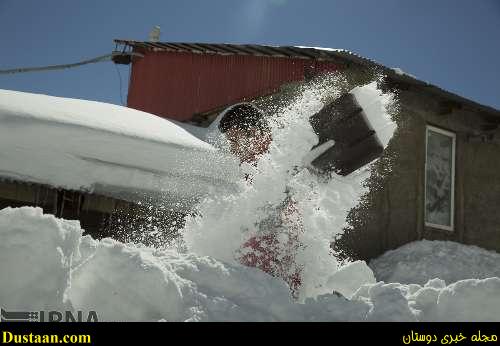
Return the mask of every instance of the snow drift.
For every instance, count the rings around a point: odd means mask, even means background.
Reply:
[[[284,105],[272,118],[273,141],[269,152],[255,166],[242,164],[236,177],[231,174],[236,163],[224,154],[224,144],[217,149],[197,139],[178,126],[144,113],[116,106],[4,91],[0,92],[0,142],[4,149],[0,154],[0,176],[66,187],[121,195],[140,190],[167,189],[170,193],[166,203],[192,196],[206,196],[187,221],[182,240],[177,248],[161,249],[107,239],[97,241],[83,234],[77,222],[57,219],[38,208],[0,209],[0,277],[9,279],[0,281],[0,306],[12,310],[96,310],[101,321],[500,321],[500,280],[496,271],[461,276],[445,274],[459,270],[448,263],[435,271],[449,282],[432,278],[435,273],[425,272],[419,278],[419,255],[404,249],[373,262],[375,273],[362,261],[340,265],[331,253],[330,242],[344,227],[346,215],[366,190],[362,183],[369,173],[367,166],[347,176],[318,177],[308,165],[308,153],[318,140],[307,120],[330,99],[349,91],[355,94],[383,145],[388,145],[394,129],[389,112],[391,97],[380,92],[374,83],[353,89],[339,74],[312,87],[308,86],[289,105]],[[236,255],[242,244],[256,235],[256,227],[286,196],[292,196],[301,215],[296,263],[301,269],[301,285],[298,299],[292,299],[286,280],[240,264]],[[276,237],[278,248],[287,245],[287,229]],[[465,251],[470,258],[479,253],[477,248],[469,247]],[[376,281],[375,277],[401,281],[397,283]],[[145,118],[135,127],[136,115]],[[434,252],[442,251],[439,243],[435,243]],[[245,173],[252,179],[241,179]],[[407,251],[406,259],[399,257]]]
[[[213,189],[232,190],[237,174],[237,165],[235,161],[168,120],[134,109],[98,102],[56,97],[4,90],[0,91],[0,178],[43,184],[73,190],[80,190],[131,201],[140,200],[143,194],[161,194],[165,200],[175,206],[177,202],[184,202],[196,199]]]
[[[440,278],[448,284],[467,279],[481,279],[494,276],[500,278],[500,254],[493,251],[489,251],[475,246],[471,246],[449,241],[436,241],[422,240],[405,245],[395,250],[389,251],[370,262],[370,267],[374,272],[377,279],[388,282],[398,282],[406,284],[416,283],[421,285],[434,278]]]
[[[462,280],[448,286],[440,279],[431,280],[424,285],[379,282],[363,285],[355,278],[370,270],[361,264],[352,265],[343,281],[350,291],[358,286],[350,299],[333,292],[297,303],[290,298],[288,288],[284,282],[253,268],[222,262],[210,257],[170,250],[161,250],[122,243],[109,239],[98,241],[81,236],[82,231],[76,222],[58,219],[51,215],[43,215],[41,208],[14,208],[0,210],[0,274],[2,278],[0,286],[0,305],[6,309],[17,310],[32,310],[72,309],[85,311],[96,310],[100,321],[409,321],[500,321],[500,278]]]

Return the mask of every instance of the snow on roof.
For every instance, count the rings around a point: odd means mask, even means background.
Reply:
[[[79,126],[102,131],[173,145],[192,148],[198,150],[214,150],[211,146],[195,137],[187,136],[185,130],[168,121],[152,114],[137,110],[112,104],[86,100],[66,98],[6,90],[0,90],[0,110],[3,119],[7,113],[11,116],[56,124],[72,126]]]
[[[336,52],[343,52],[351,54],[355,54],[350,51],[344,49],[340,49],[323,47],[305,46],[294,46],[301,49],[311,49],[323,51]]]
[[[417,77],[411,74],[410,74],[398,67],[395,67],[391,69],[397,74],[400,75],[405,75],[415,79],[419,79]]]
[[[211,186],[225,186],[233,178],[228,167],[233,167],[232,159],[222,156],[215,148],[192,135],[182,128],[169,121],[141,111],[105,103],[4,90],[0,91],[0,178],[47,185],[73,190],[81,190],[128,200],[136,200],[138,192],[165,192],[176,201],[199,196]]]

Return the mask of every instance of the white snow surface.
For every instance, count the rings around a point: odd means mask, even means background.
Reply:
[[[105,103],[4,90],[0,91],[0,178],[43,184],[74,190],[88,191],[128,200],[140,199],[140,194],[152,192],[165,192],[165,199],[176,202],[197,198],[214,188],[231,188],[237,169],[235,160],[223,155],[215,148],[192,135],[182,128],[165,119],[138,110]]]
[[[348,50],[344,49],[330,48],[326,47],[310,46],[294,46],[298,48],[312,49],[325,51],[338,52],[344,52],[349,53],[355,55],[355,54]]]
[[[285,283],[256,269],[223,262],[210,257],[170,250],[161,250],[122,243],[109,239],[98,241],[83,236],[77,222],[58,219],[51,215],[44,215],[40,208],[23,207],[0,209],[0,276],[9,279],[0,281],[0,305],[7,310],[96,310],[100,321],[500,321],[500,281],[498,277],[462,280],[447,286],[441,279],[434,279],[424,285],[376,282],[361,285],[349,299],[337,293],[324,294],[299,303],[292,300]],[[350,264],[350,274],[343,277],[347,286],[351,276],[358,277],[368,269],[360,263]]]
[[[375,277],[371,269],[366,264],[364,261],[354,261],[338,268],[329,278],[326,284],[326,286],[330,292],[334,291],[339,293],[348,298],[351,298],[362,285],[376,283]]]
[[[0,92],[0,146],[1,176],[77,188],[121,192],[128,189],[164,189],[183,198],[205,194],[194,215],[187,219],[180,248],[159,249],[107,239],[98,241],[83,235],[78,222],[58,219],[51,215],[44,215],[39,208],[6,208],[0,211],[0,277],[9,279],[0,281],[0,306],[8,310],[96,310],[101,321],[500,321],[500,279],[495,271],[477,273],[470,261],[454,267],[454,263],[438,260],[430,262],[437,274],[426,272],[421,268],[422,254],[409,248],[406,259],[388,254],[385,261],[380,259],[374,273],[364,262],[359,261],[341,266],[331,254],[330,241],[344,228],[346,215],[366,190],[362,183],[369,173],[366,167],[346,177],[335,176],[325,182],[304,166],[303,159],[318,141],[307,119],[324,105],[325,95],[340,96],[345,82],[340,75],[305,91],[272,118],[273,141],[269,152],[260,159],[256,166],[243,164],[237,176],[248,173],[253,181],[239,180],[233,190],[214,191],[218,185],[227,186],[229,161],[218,162],[218,157],[228,158],[206,144],[201,144],[177,125],[165,125],[165,135],[187,137],[170,143],[159,129],[152,138],[144,138],[147,133],[99,124],[101,116],[109,105],[97,106],[95,123],[88,107],[89,123],[81,124],[77,120],[65,121],[62,109],[71,110],[70,103],[80,110],[79,101],[49,100],[42,96],[11,92]],[[266,218],[269,206],[278,205],[286,195],[285,191],[294,198],[301,217],[301,231],[296,234],[302,246],[296,253],[296,262],[303,267],[299,299],[292,299],[286,283],[257,269],[240,265],[234,254],[244,242],[254,235],[256,223]],[[394,126],[387,111],[393,97],[379,93],[374,82],[353,91],[365,110],[368,120],[385,146],[391,138]],[[496,258],[477,254],[484,250],[468,246],[464,258],[479,258],[477,265],[493,268]],[[406,283],[398,277],[376,281],[402,271],[424,279]],[[53,112],[63,118],[51,118],[51,102],[61,102]],[[460,276],[455,272],[465,272],[470,267],[470,274]],[[199,185],[210,186],[204,191],[199,190]],[[199,184],[204,178],[211,184]],[[407,264],[398,270],[398,263]]]
[[[384,148],[387,146],[396,128],[396,124],[392,120],[386,110],[392,101],[391,98],[381,92],[376,86],[376,81],[363,86],[356,87],[349,92],[354,95],[356,100],[363,109],[368,121]]]
[[[415,79],[419,79],[417,77],[411,74],[410,74],[398,67],[395,67],[391,69],[399,75],[405,75],[411,77]]]
[[[154,115],[134,109],[106,103],[77,99],[66,98],[6,90],[0,90],[0,108],[3,118],[12,117],[35,120],[63,125],[76,126],[159,142],[170,145],[175,145],[200,150],[212,150],[210,146],[194,137],[185,135],[184,131],[171,122]]]
[[[397,249],[389,251],[369,263],[370,267],[374,272],[377,279],[388,282],[397,282],[405,284],[424,284],[429,280],[436,278],[442,279],[448,284],[467,279],[482,279],[492,277],[500,277],[500,253],[483,249],[476,246],[462,244],[449,241],[435,241],[423,240],[407,244]]]

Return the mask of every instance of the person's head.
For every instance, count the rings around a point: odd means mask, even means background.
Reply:
[[[256,108],[249,104],[242,104],[234,107],[228,111],[220,121],[219,125],[219,130],[226,135],[230,145],[231,152],[235,155],[239,157],[242,162],[255,162],[259,156],[267,152],[271,141],[271,132],[268,124],[263,114]]]

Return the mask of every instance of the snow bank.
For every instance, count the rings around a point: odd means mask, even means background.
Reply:
[[[56,97],[4,90],[0,91],[0,178],[39,183],[74,190],[88,191],[127,200],[136,200],[141,194],[162,191],[171,204],[197,198],[215,188],[232,189],[238,166],[233,159],[223,155],[211,146],[169,121],[150,114],[129,108],[97,102]]]
[[[17,209],[7,208],[0,211],[0,277],[9,279],[0,281],[0,305],[10,310],[50,310],[55,309],[96,310],[100,321],[341,321],[500,321],[500,278],[462,280],[448,286],[441,280],[433,280],[424,285],[374,282],[360,286],[350,299],[334,292],[306,299],[304,303],[293,302],[285,283],[256,269],[238,265],[232,265],[209,257],[120,243],[110,239],[96,241],[88,237],[81,237],[82,231],[75,222],[57,219],[50,215],[43,215],[41,209],[24,207]],[[343,275],[351,282],[350,276],[357,277],[367,269],[362,263],[348,265]]]
[[[15,210],[9,208],[0,210],[0,305],[6,309],[16,309],[30,311],[41,309],[61,309],[64,305],[64,293],[70,279],[70,269],[73,258],[78,255],[78,244],[82,231],[79,226],[78,222],[67,221],[63,222],[50,215],[43,215],[41,209],[23,208]]]
[[[470,246],[448,241],[435,241],[423,240],[407,244],[395,250],[388,251],[378,258],[371,261],[369,265],[374,272],[377,279],[387,282],[398,282],[406,284],[416,283],[421,285],[434,278],[439,278],[450,284],[464,279],[482,279],[492,277],[500,277],[500,253],[485,250],[476,246]]]
[[[68,297],[76,309],[86,311],[98,308],[99,314],[103,320],[123,321],[128,320],[157,320],[164,318],[170,320],[178,317],[181,310],[181,293],[172,274],[162,269],[146,252],[141,252],[106,238],[97,244],[96,250],[88,259],[72,270],[71,286],[67,292]]]
[[[334,98],[353,88],[338,74],[312,87],[306,87],[291,104],[284,105],[272,119],[273,140],[270,151],[255,165],[242,165],[240,173],[247,173],[252,179],[242,179],[233,186],[232,170],[237,164],[176,126],[133,110],[121,119],[121,107],[12,92],[0,91],[0,154],[0,176],[72,188],[123,195],[127,191],[165,189],[170,194],[165,203],[205,194],[206,198],[186,224],[184,239],[187,250],[158,249],[104,239],[97,241],[88,236],[83,237],[78,223],[57,219],[35,208],[3,209],[0,214],[0,306],[13,310],[96,310],[101,321],[455,321],[500,321],[500,281],[493,269],[477,275],[472,264],[467,279],[448,285],[441,279],[428,280],[435,274],[424,270],[437,265],[424,251],[408,250],[405,261],[404,248],[373,263],[377,277],[396,275],[394,281],[405,275],[419,277],[418,284],[376,282],[374,274],[364,262],[356,262],[340,267],[331,253],[330,240],[344,228],[346,215],[366,190],[362,183],[369,173],[366,167],[344,177],[334,175],[328,180],[319,177],[304,165],[303,159],[317,141],[308,118],[322,108],[326,99]],[[273,277],[257,269],[240,265],[236,253],[244,243],[258,234],[256,228],[288,197],[293,198],[296,210],[292,230],[296,240],[293,259],[300,270],[300,298],[293,301],[285,277]],[[387,109],[392,98],[377,91],[375,82],[352,90],[384,145],[388,144],[394,128]],[[460,269],[456,260],[441,265],[439,276],[447,280]],[[286,252],[290,236],[285,224],[285,232],[279,233],[273,246]],[[476,266],[491,267],[499,259],[482,255]],[[135,114],[148,123],[134,127]],[[466,252],[464,258],[477,257],[477,252]],[[225,189],[213,193],[219,185]],[[155,129],[149,137],[150,126]],[[71,113],[74,106],[78,113]]]
[[[330,276],[326,284],[327,290],[338,292],[347,298],[351,298],[362,285],[376,283],[374,275],[371,269],[366,264],[364,261],[354,261],[356,262],[349,263],[341,267]]]
[[[440,279],[432,280],[423,286],[415,284],[405,285],[397,283],[389,283],[379,282],[373,285],[366,285],[360,288],[352,298],[353,301],[365,301],[370,307],[366,316],[367,321],[463,321],[500,321],[500,278],[495,277],[481,280],[475,279],[463,280],[448,286]]]
[[[7,208],[0,211],[0,277],[9,279],[0,281],[0,306],[13,310],[73,309],[87,311],[96,310],[101,321],[240,321],[249,320],[270,321],[301,318],[299,312],[292,303],[287,286],[282,282],[274,279],[259,270],[240,266],[235,267],[212,259],[191,254],[181,254],[172,250],[159,251],[155,249],[120,243],[110,239],[96,241],[87,236],[81,237],[82,231],[75,222],[58,219],[51,215],[43,215],[40,208],[23,207],[18,209]]]
[[[500,278],[496,277],[480,280],[474,279],[462,280],[455,283],[442,289],[438,297],[435,308],[431,309],[429,319],[435,321],[445,320],[448,321],[500,321]]]
[[[127,245],[108,239],[99,242],[95,252],[89,259],[72,270],[72,282],[66,293],[74,308],[85,311],[97,308],[100,318],[107,321],[236,321],[254,320],[265,321],[282,320],[294,315],[288,289],[284,283],[270,279],[266,274],[254,269],[232,266],[207,257],[202,257],[191,254],[181,254],[175,251],[157,251],[151,248],[144,248]]]

